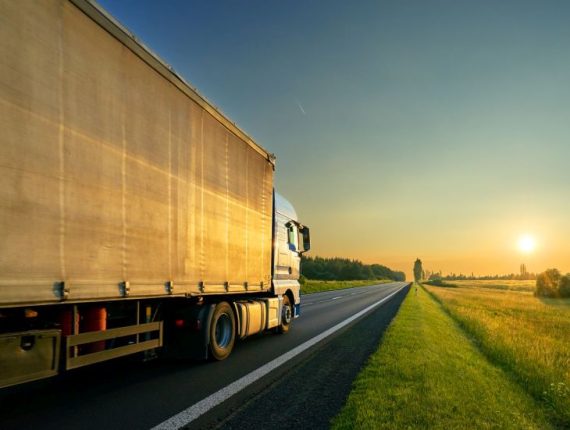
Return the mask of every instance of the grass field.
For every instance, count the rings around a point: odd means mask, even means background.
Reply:
[[[562,428],[570,428],[570,299],[543,299],[532,296],[533,281],[512,281],[505,286],[505,281],[497,281],[498,285],[494,287],[491,281],[453,281],[457,288],[426,287],[442,304],[449,313],[477,343],[480,349],[491,361],[504,370],[520,385],[528,391],[554,424]]]
[[[417,294],[411,289],[398,314],[387,331],[381,345],[354,382],[353,389],[344,407],[331,424],[334,429],[362,428],[367,429],[463,429],[467,428],[544,429],[551,428],[542,410],[532,397],[501,368],[494,365],[487,359],[437,301],[420,287]]]
[[[483,288],[497,290],[503,290],[520,291],[533,292],[535,289],[535,285],[536,281],[532,280],[523,280],[525,281],[517,280],[475,280],[471,281],[444,281],[444,284],[450,284],[448,285],[464,288]]]
[[[377,285],[377,284],[394,282],[390,280],[366,280],[344,281],[328,281],[310,280],[306,280],[304,284],[301,287],[301,294],[309,294],[313,293],[333,290],[356,287],[362,286]]]

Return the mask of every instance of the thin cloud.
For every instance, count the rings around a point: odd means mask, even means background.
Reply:
[[[300,110],[302,114],[306,116],[307,115],[306,112],[301,104],[297,99],[296,102],[296,103],[299,108],[299,110]]]

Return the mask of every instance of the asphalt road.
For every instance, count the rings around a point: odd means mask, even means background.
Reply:
[[[142,363],[125,360],[110,362],[71,372],[59,377],[0,390],[0,429],[33,428],[51,429],[72,428],[92,429],[137,428],[146,429],[158,425],[271,362],[287,356],[293,350],[402,288],[407,283],[391,283],[374,286],[340,290],[303,296],[301,317],[295,320],[291,332],[285,335],[265,334],[252,337],[238,343],[230,358],[222,362],[210,363],[159,361]],[[268,406],[275,411],[283,410],[282,397],[298,397],[299,384],[310,380],[316,394],[323,391],[320,417],[313,416],[303,405],[297,404],[298,413],[292,421],[289,414],[274,414],[272,427],[279,428],[277,423],[282,422],[284,428],[291,424],[326,423],[342,404],[351,381],[367,357],[374,349],[383,331],[397,310],[403,296],[403,291],[387,301],[301,353],[189,424],[189,428],[214,427],[238,428],[242,426],[249,417],[257,428],[267,419]],[[327,400],[331,388],[319,383],[318,375],[330,381],[332,375],[343,388],[331,390],[335,394]],[[287,409],[296,409],[292,403]],[[267,406],[261,406],[263,402],[269,402]],[[296,378],[299,382],[289,383]]]

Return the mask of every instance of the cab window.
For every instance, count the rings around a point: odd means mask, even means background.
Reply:
[[[292,223],[287,224],[288,239],[289,249],[292,251],[296,251],[299,249],[298,242],[298,229],[296,225]]]

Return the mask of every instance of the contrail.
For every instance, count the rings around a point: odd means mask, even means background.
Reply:
[[[300,110],[303,115],[306,115],[306,112],[303,107],[299,101],[296,101],[296,103],[298,106]]]

